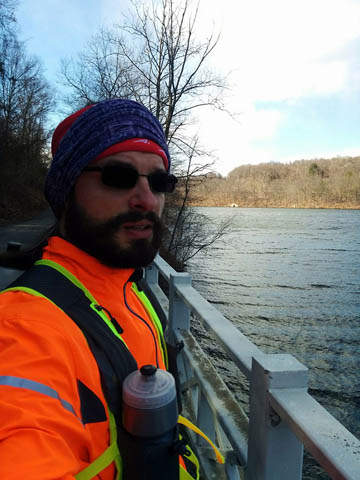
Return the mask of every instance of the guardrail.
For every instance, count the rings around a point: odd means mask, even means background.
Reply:
[[[146,280],[150,289],[169,320],[168,339],[173,345],[185,345],[177,359],[186,412],[191,418],[219,447],[226,459],[224,468],[216,464],[212,453],[202,439],[191,437],[192,442],[200,461],[206,479],[255,480],[298,480],[302,478],[303,446],[333,479],[360,480],[360,441],[332,416],[312,397],[307,392],[307,368],[289,354],[264,354],[192,287],[190,274],[177,273],[159,255],[146,271]],[[250,381],[250,408],[249,419],[245,414],[190,331],[191,314],[196,317]],[[159,287],[159,275],[168,286],[168,295]]]

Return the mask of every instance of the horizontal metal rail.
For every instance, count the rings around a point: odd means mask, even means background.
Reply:
[[[179,274],[160,257],[158,256],[154,262],[161,275],[170,283],[172,278],[178,278],[183,275],[187,275],[190,281],[176,285],[176,292],[178,296],[184,303],[201,322],[206,329],[214,335],[219,343],[241,371],[249,378],[251,370],[251,364],[253,356],[262,354],[261,350],[257,347],[244,335],[225,317],[217,310],[196,290],[191,285],[191,277],[186,274]]]
[[[295,434],[302,442],[307,450],[318,461],[332,478],[360,479],[360,441],[353,435],[312,397],[307,392],[296,389],[269,390],[270,403],[283,420],[288,423]]]
[[[237,328],[208,302],[192,287],[190,274],[176,272],[159,255],[145,274],[150,288],[169,319],[169,338],[174,343],[183,342],[185,347],[182,353],[179,370],[183,390],[190,392],[188,399],[195,420],[217,444],[223,447],[227,460],[223,476],[215,471],[214,463],[206,459],[202,463],[206,478],[218,478],[256,480],[298,480],[302,478],[303,445],[333,479],[356,480],[360,479],[360,441],[354,436],[307,393],[307,368],[290,355],[266,355],[240,332]],[[196,317],[250,381],[250,415],[248,419],[189,330],[191,314]],[[166,296],[158,285],[159,273],[169,286],[169,292]],[[203,453],[198,441],[198,453]],[[244,468],[239,470],[235,464]]]

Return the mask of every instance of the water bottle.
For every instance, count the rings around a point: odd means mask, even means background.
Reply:
[[[123,400],[122,423],[123,428],[126,432],[126,437],[122,443],[121,450],[123,465],[123,480],[179,480],[179,461],[175,446],[178,439],[178,430],[177,425],[178,413],[175,382],[173,376],[166,371],[158,369],[152,365],[145,365],[138,371],[133,372],[125,378],[123,385]]]

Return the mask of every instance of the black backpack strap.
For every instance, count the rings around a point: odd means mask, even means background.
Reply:
[[[120,412],[122,388],[122,384],[127,375],[138,368],[136,361],[122,340],[115,336],[106,324],[90,306],[91,303],[83,291],[62,274],[50,266],[44,265],[35,265],[27,271],[8,287],[28,287],[42,294],[54,303],[77,324],[83,333],[94,356],[101,374],[102,386],[109,408],[119,420]]]

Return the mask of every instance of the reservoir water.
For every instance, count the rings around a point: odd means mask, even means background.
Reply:
[[[309,392],[356,436],[360,439],[360,211],[350,210],[213,208],[196,209],[210,219],[213,228],[227,217],[232,217],[231,231],[204,253],[200,253],[189,261],[187,270],[192,274],[194,287],[223,314],[230,320],[254,343],[266,353],[290,353],[309,368]],[[322,473],[310,459],[305,457],[304,479],[325,479],[330,477]],[[240,378],[236,389],[242,388]]]

